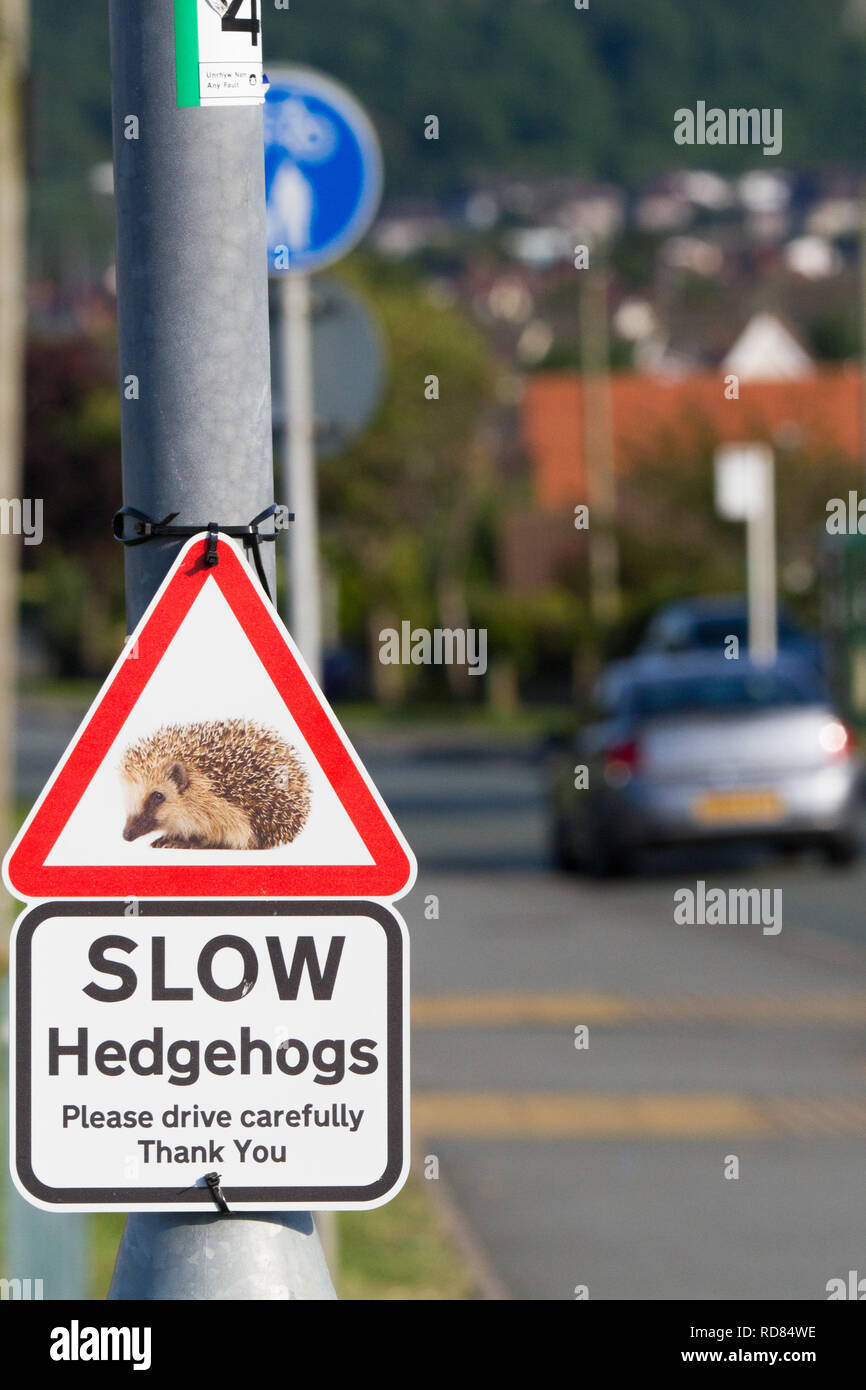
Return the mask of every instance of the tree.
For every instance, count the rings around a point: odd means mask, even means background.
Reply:
[[[483,339],[462,315],[409,276],[367,266],[356,260],[348,274],[370,294],[389,343],[391,371],[385,405],[373,426],[351,451],[323,467],[321,481],[324,546],[341,578],[343,623],[357,633],[366,628],[379,694],[393,697],[402,693],[405,671],[377,665],[378,632],[405,619],[429,626],[466,627],[468,620],[467,582],[475,527],[493,487],[484,424],[492,376]],[[462,673],[449,669],[447,675],[453,689]]]

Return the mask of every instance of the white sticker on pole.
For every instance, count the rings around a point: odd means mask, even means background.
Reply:
[[[262,62],[262,38],[259,0],[175,0],[176,63],[177,67],[177,103],[179,107],[263,104],[265,95]]]
[[[64,902],[38,904],[19,919],[12,940],[12,1172],[21,1195],[43,1210],[212,1211],[351,1209],[380,1206],[400,1190],[408,1167],[407,932],[399,916],[373,902]]]

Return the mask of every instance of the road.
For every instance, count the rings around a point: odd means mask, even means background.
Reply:
[[[866,862],[844,872],[812,861],[713,853],[656,859],[627,881],[605,884],[554,874],[546,863],[541,763],[532,750],[465,736],[358,736],[357,746],[422,863],[418,886],[402,905],[413,938],[413,1137],[419,1157],[432,1156],[492,1269],[511,1297],[529,1299],[822,1299],[828,1280],[866,1269],[866,1213],[861,1195],[866,1100]],[[783,928],[773,937],[752,926],[678,926],[673,917],[673,893],[701,878],[713,886],[782,888]],[[20,793],[35,794],[75,725],[75,714],[31,707],[19,726]]]
[[[386,748],[365,748],[369,767],[421,860],[420,884],[404,905],[413,943],[414,1016],[413,1047],[415,1144],[420,1156],[434,1155],[497,1276],[516,1299],[572,1299],[585,1289],[590,1299],[825,1299],[828,1279],[866,1268],[866,1215],[862,1198],[862,1150],[866,1122],[866,863],[841,873],[813,861],[740,854],[668,855],[625,882],[609,884],[556,876],[546,865],[540,761],[480,747]],[[748,926],[677,926],[673,919],[673,891],[702,879],[714,886],[782,888],[783,927],[775,937]],[[439,898],[439,921],[425,919],[428,896]],[[575,1028],[588,1026],[588,1048],[575,1049]]]

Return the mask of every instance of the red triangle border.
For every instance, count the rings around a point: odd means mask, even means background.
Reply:
[[[197,537],[187,546],[133,637],[139,655],[131,648],[102,689],[88,719],[10,852],[5,873],[12,891],[26,899],[97,897],[114,898],[243,897],[398,898],[410,888],[415,876],[415,862],[356,765],[322,699],[316,693],[287,643],[271,609],[231,542],[219,537],[217,566],[208,567],[203,563],[207,540]],[[371,865],[205,865],[46,866],[46,859],[199,593],[208,582],[217,584],[373,859]]]

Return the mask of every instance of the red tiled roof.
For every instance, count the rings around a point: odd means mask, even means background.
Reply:
[[[616,471],[625,473],[644,456],[666,446],[682,451],[702,447],[708,437],[723,442],[751,439],[775,440],[795,427],[800,448],[817,454],[836,453],[853,463],[861,459],[863,377],[856,366],[820,369],[800,380],[741,382],[739,400],[726,400],[724,374],[703,373],[672,381],[635,373],[616,373],[610,377],[610,402]],[[528,380],[523,409],[524,440],[530,457],[535,499],[543,507],[571,506],[585,498],[585,444],[583,432],[583,386],[579,374],[568,372],[535,373]]]

